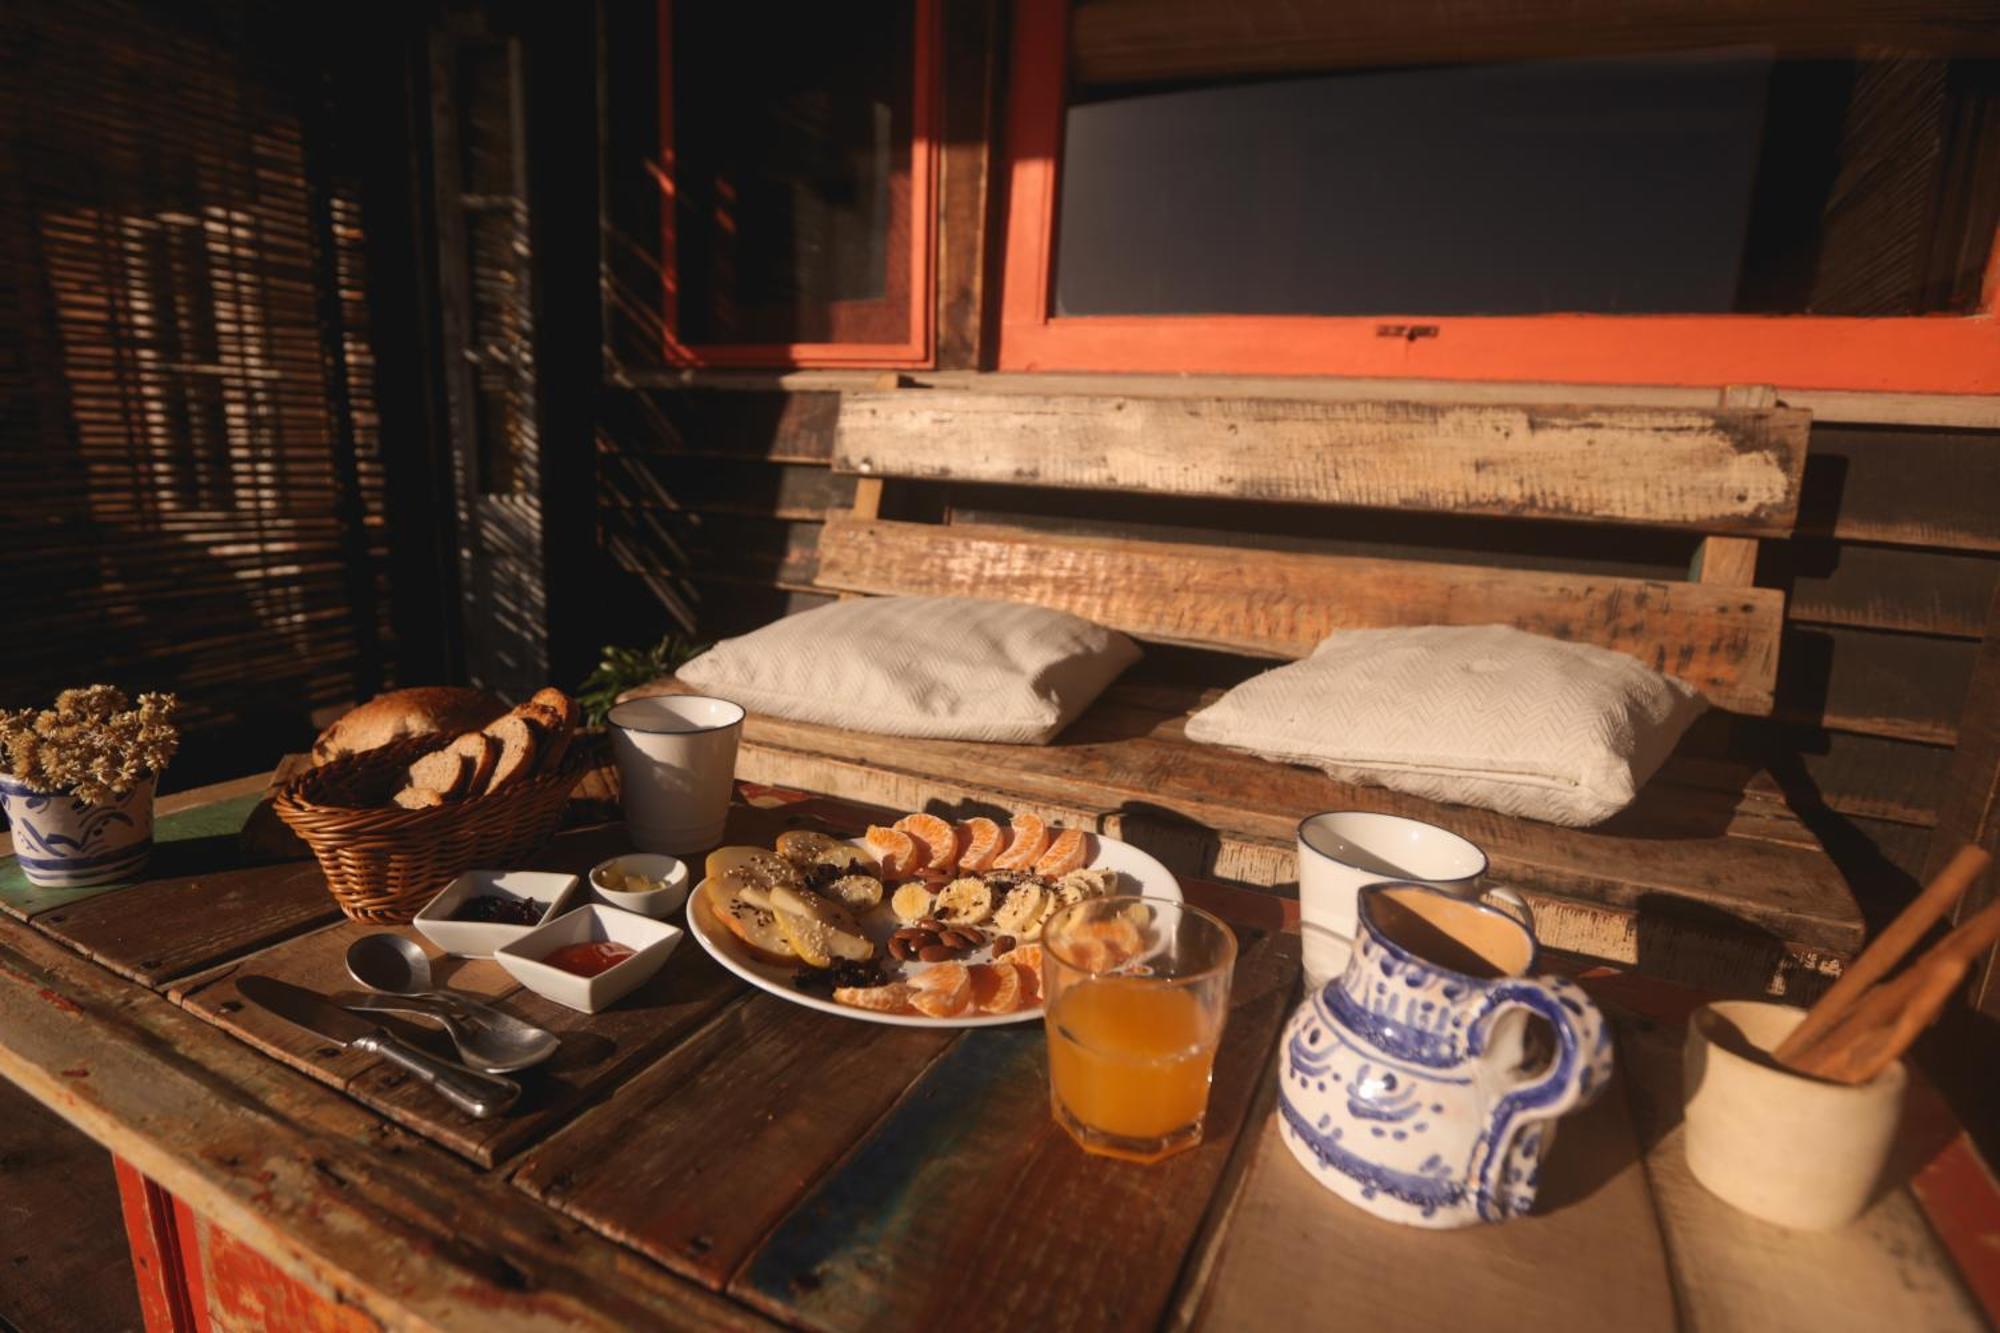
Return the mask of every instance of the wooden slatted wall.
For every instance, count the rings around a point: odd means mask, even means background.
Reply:
[[[169,781],[201,777],[205,763],[240,769],[308,736],[310,710],[373,692],[388,666],[382,469],[364,296],[363,248],[356,195],[313,151],[317,85],[255,27],[270,17],[224,1],[171,10],[112,0],[24,0],[0,14],[0,115],[9,139],[0,203],[0,412],[0,553],[12,634],[0,668],[0,702],[27,705],[70,683],[98,679],[183,693],[192,737]]]

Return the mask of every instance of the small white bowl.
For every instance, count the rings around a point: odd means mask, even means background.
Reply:
[[[495,951],[494,959],[522,985],[548,999],[580,1011],[594,1013],[611,1006],[655,974],[683,937],[682,929],[641,915],[599,905],[586,905],[565,914]],[[632,955],[596,976],[585,978],[543,962],[543,957],[561,946],[595,940],[617,942],[634,950]]]
[[[633,853],[601,862],[590,871],[587,882],[591,895],[603,904],[654,918],[664,918],[682,906],[688,895],[690,873],[686,864],[678,858],[661,854]],[[612,871],[640,875],[650,879],[663,881],[663,888],[653,891],[631,892],[607,888],[599,880],[600,873]]]
[[[448,954],[460,957],[491,957],[497,948],[526,935],[570,908],[581,886],[580,876],[552,872],[475,870],[460,875],[418,912],[412,922],[420,932]],[[477,895],[531,901],[542,907],[535,925],[516,925],[448,920],[465,900]]]

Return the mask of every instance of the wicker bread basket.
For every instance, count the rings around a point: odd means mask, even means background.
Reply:
[[[405,923],[453,878],[471,868],[513,868],[552,836],[562,820],[566,798],[582,773],[582,746],[573,746],[557,770],[508,785],[497,792],[430,809],[408,810],[390,803],[392,794],[406,783],[408,764],[440,745],[439,737],[403,740],[311,769],[288,784],[273,801],[278,816],[311,848],[342,911],[351,919],[377,923]]]

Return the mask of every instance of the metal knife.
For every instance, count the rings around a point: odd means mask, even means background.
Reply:
[[[244,997],[284,1019],[345,1047],[371,1053],[401,1068],[433,1088],[470,1117],[484,1119],[500,1114],[518,1098],[522,1088],[512,1080],[478,1072],[454,1062],[439,1059],[398,1039],[382,1027],[337,1006],[315,992],[266,976],[245,976],[238,981],[238,990]]]

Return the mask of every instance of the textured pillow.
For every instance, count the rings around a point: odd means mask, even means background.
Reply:
[[[766,714],[850,729],[917,737],[1046,743],[1096,698],[1140,653],[1127,637],[1070,614],[1031,605],[961,597],[882,597],[839,602],[782,619],[750,634],[722,642],[678,670],[683,682]]]
[[[1694,689],[1615,651],[1546,638],[1503,626],[1353,630],[1329,636],[1307,659],[1262,674],[1237,687],[1187,722],[1187,736],[1281,761],[1310,765],[1338,779],[1564,825],[1583,826],[1605,820],[1629,803],[1705,706]]]

